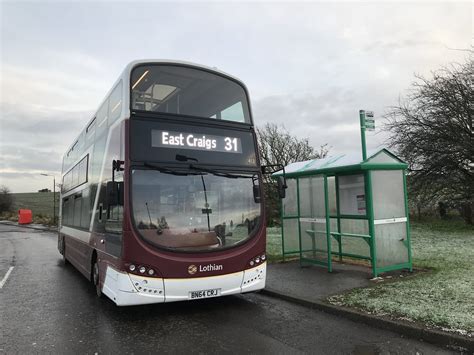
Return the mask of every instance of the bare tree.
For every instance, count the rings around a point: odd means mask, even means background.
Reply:
[[[0,185],[0,213],[3,212],[10,211],[12,207],[13,203],[13,200],[10,189],[6,186],[2,185],[1,187]]]
[[[321,145],[317,151],[309,144],[308,138],[304,138],[300,139],[290,134],[284,127],[272,123],[268,123],[263,127],[256,129],[260,155],[262,165],[273,165],[280,164],[285,166],[293,162],[322,158],[326,156],[328,152],[327,144]],[[271,226],[279,217],[279,205],[280,203],[275,183],[269,175],[264,177],[266,207],[267,223]]]
[[[462,207],[462,213],[467,223],[473,224],[474,178],[474,139],[473,128],[474,106],[474,63],[472,55],[465,64],[454,64],[432,73],[432,79],[417,75],[410,92],[405,99],[399,101],[399,105],[391,108],[386,117],[388,121],[386,128],[391,132],[390,143],[409,164],[411,189],[412,195],[419,193],[441,202],[448,196],[450,202]]]
[[[259,144],[260,156],[263,164],[267,165],[276,164],[281,164],[285,166],[293,162],[325,157],[328,151],[326,144],[321,146],[319,151],[316,151],[309,143],[308,138],[300,139],[292,135],[286,130],[284,126],[279,126],[268,122],[263,128],[257,128],[257,135]]]

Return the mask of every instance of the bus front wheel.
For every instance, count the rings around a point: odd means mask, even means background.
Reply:
[[[62,242],[63,243],[62,246],[62,260],[64,265],[67,265],[68,263],[68,261],[66,257],[66,246],[64,238]]]
[[[97,296],[100,298],[102,294],[101,288],[100,285],[100,280],[99,265],[97,260],[95,260],[93,264],[92,271],[92,281],[96,291]]]

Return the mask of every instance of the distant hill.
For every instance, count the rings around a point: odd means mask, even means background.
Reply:
[[[17,210],[21,208],[31,209],[34,215],[53,216],[53,192],[38,192],[36,193],[12,193],[13,201],[13,210]],[[58,216],[59,210],[59,192],[56,192],[56,216]]]

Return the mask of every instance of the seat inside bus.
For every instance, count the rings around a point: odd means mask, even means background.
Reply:
[[[132,87],[132,105],[134,109],[147,111],[186,115],[243,122],[248,121],[247,104],[244,90],[239,85],[232,81],[204,71],[187,68],[163,66],[162,67],[154,66],[145,71],[146,75],[144,79],[131,79],[135,83]]]

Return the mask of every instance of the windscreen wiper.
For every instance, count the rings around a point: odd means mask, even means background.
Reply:
[[[192,164],[190,164],[188,169],[195,170],[200,172],[204,172],[212,174],[218,176],[222,177],[235,178],[248,178],[251,176],[247,175],[243,175],[227,173],[212,169],[205,168],[196,166]]]
[[[180,176],[195,175],[200,175],[199,173],[187,172],[178,171],[174,169],[166,168],[158,166],[154,164],[148,162],[144,162],[143,164],[144,166],[154,170],[156,170],[162,173],[176,175]]]
[[[189,164],[189,169],[198,171],[203,172],[210,173],[214,175],[222,177],[235,178],[247,178],[250,176],[246,175],[233,174],[217,171],[217,170],[199,167],[192,164]],[[192,160],[193,161],[198,162],[198,159],[179,154],[176,155],[176,160],[184,162]]]

